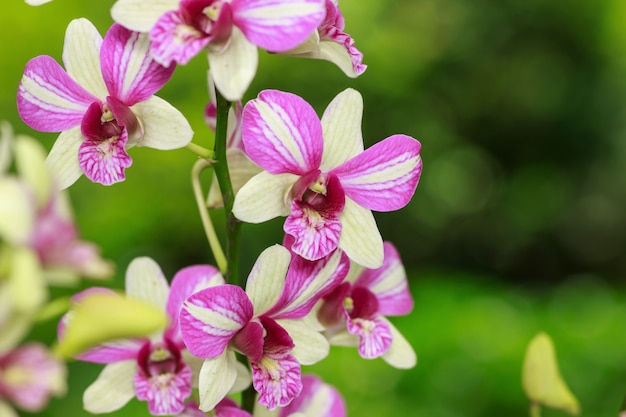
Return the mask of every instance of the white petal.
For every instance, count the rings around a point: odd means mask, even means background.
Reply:
[[[4,175],[9,168],[11,162],[12,150],[14,138],[13,130],[11,125],[6,121],[0,121],[0,175]]]
[[[17,310],[23,314],[34,314],[38,309],[46,300],[48,296],[47,286],[44,280],[39,260],[35,252],[28,248],[23,247],[13,249],[10,253],[10,274],[8,278],[7,288],[11,294],[14,305]]]
[[[242,150],[238,149],[227,149],[227,157],[229,172],[234,193],[237,194],[241,188],[253,177],[263,171],[262,169],[248,158]],[[212,208],[216,208],[223,207],[223,203],[221,193],[215,175],[213,178],[207,199],[207,207]]]
[[[385,361],[395,368],[404,369],[409,369],[413,367],[417,364],[417,357],[412,347],[400,332],[387,320],[385,320],[388,324],[391,331],[392,338],[392,342],[389,349],[382,357]]]
[[[295,346],[291,352],[302,365],[310,365],[318,362],[328,356],[330,347],[329,343],[323,335],[310,327],[300,320],[281,319],[276,321],[287,331],[294,342]]]
[[[200,409],[203,411],[209,411],[213,409],[217,403],[223,399],[233,386],[237,376],[237,371],[236,358],[234,353],[231,349],[226,349],[223,354],[211,359],[206,359],[200,372],[199,381]]]
[[[384,255],[383,241],[379,232],[373,215],[371,211],[360,206],[346,196],[344,211],[340,214],[340,218],[342,225],[342,231],[339,242],[339,246],[348,256],[353,261],[368,268],[375,269],[383,265]]]
[[[20,417],[17,413],[7,402],[0,400],[0,416],[5,417]],[[32,5],[38,5],[34,3],[33,3]]]
[[[89,20],[82,18],[71,21],[66,30],[63,52],[63,60],[67,73],[84,88],[95,96],[103,99],[108,93],[101,71],[100,60],[100,48],[103,40],[96,28]]]
[[[236,360],[235,364],[237,369],[237,376],[234,383],[229,392],[229,393],[237,393],[242,391],[246,389],[251,384],[252,380],[250,370],[242,363]]]
[[[136,360],[118,362],[106,365],[96,381],[88,387],[84,393],[83,398],[84,408],[89,412],[97,414],[111,412],[119,409],[122,407],[135,396],[134,383],[134,376],[137,371]]]
[[[30,137],[19,135],[15,143],[15,157],[18,173],[28,184],[31,190],[35,192],[38,207],[44,207],[49,201],[52,190],[51,178],[45,165],[46,153],[42,145],[34,139]]]
[[[346,330],[342,330],[328,337],[329,343],[334,346],[355,347],[359,346],[359,336],[351,334]]]
[[[258,51],[256,46],[248,41],[243,34],[237,27],[233,27],[231,36],[225,47],[219,51],[210,51],[208,55],[210,70],[215,82],[216,87],[225,98],[230,101],[240,100],[246,91],[255,75],[258,64]]]
[[[290,252],[282,246],[278,245],[274,245],[264,250],[259,256],[253,267],[248,279],[246,287],[246,293],[249,297],[254,307],[254,316],[260,316],[272,307],[278,300],[284,287],[285,279],[291,258]]]
[[[131,30],[141,32],[149,32],[161,15],[167,12],[178,8],[179,0],[119,0],[112,6],[111,13],[112,17],[116,22],[121,24]]]
[[[61,133],[54,144],[46,160],[46,165],[58,189],[64,189],[72,185],[84,173],[79,165],[78,154],[79,148],[84,139],[81,133],[80,125]]]
[[[163,311],[165,311],[167,300],[169,293],[169,286],[158,264],[153,259],[146,257],[140,257],[134,259],[129,265],[126,272],[126,294],[129,299],[135,299],[144,301],[154,306]]]
[[[0,178],[0,236],[2,239],[15,244],[26,244],[33,232],[35,217],[35,209],[34,202],[29,195],[25,186],[16,177]]]
[[[359,153],[363,152],[363,142],[361,130],[361,126],[363,109],[363,100],[361,94],[356,90],[348,88],[336,96],[327,107],[321,119],[324,141],[324,151],[321,168],[322,171],[329,171],[347,161]]]
[[[260,223],[276,217],[289,215],[291,205],[287,204],[289,191],[298,178],[297,176],[289,173],[275,175],[264,171],[250,179],[239,191],[236,196],[234,202],[233,213],[239,220],[250,223]]]
[[[355,72],[352,58],[344,45],[333,41],[321,41],[319,47],[319,58],[332,62],[340,68],[348,77],[355,78],[359,75]]]
[[[136,145],[149,147],[162,150],[170,150],[184,147],[190,142],[193,136],[193,131],[189,123],[180,111],[164,100],[155,96],[153,96],[147,100],[138,103],[132,108],[136,113],[141,123],[143,130],[143,136]]]

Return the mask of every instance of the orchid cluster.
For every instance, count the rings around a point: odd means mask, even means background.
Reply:
[[[40,170],[51,173],[47,183],[63,191],[84,175],[90,181],[109,186],[124,180],[132,163],[131,148],[146,146],[162,150],[185,148],[199,156],[193,172],[195,196],[216,266],[203,263],[181,268],[169,283],[155,260],[145,257],[135,258],[127,268],[125,295],[104,287],[94,287],[75,294],[58,327],[58,345],[66,349],[74,341],[82,309],[100,295],[109,300],[132,300],[163,314],[166,319],[150,332],[113,324],[98,341],[84,342],[73,356],[77,360],[106,364],[98,379],[83,392],[84,408],[92,413],[107,413],[122,408],[132,397],[145,402],[151,415],[206,416],[346,416],[346,407],[338,391],[314,375],[303,374],[303,368],[327,357],[331,345],[353,346],[364,359],[381,358],[392,366],[405,369],[416,365],[416,353],[387,317],[411,313],[413,303],[401,257],[392,243],[383,241],[372,211],[385,212],[402,209],[414,195],[421,173],[420,143],[410,136],[395,134],[364,150],[361,128],[364,101],[358,91],[348,88],[333,98],[321,117],[302,97],[283,91],[265,90],[246,102],[244,97],[257,71],[259,48],[273,54],[328,60],[350,77],[358,77],[366,68],[335,0],[116,0],[110,11],[115,22],[103,37],[88,19],[74,19],[67,27],[61,65],[51,56],[38,56],[27,63],[17,94],[18,113],[28,126],[39,131],[60,133]],[[23,193],[20,197],[0,200],[0,215],[12,209],[21,223],[0,221],[2,245],[16,246],[0,258],[0,288],[34,286],[19,269],[22,248],[30,258],[39,257],[39,267],[62,266],[88,277],[108,272],[91,247],[77,241],[71,222],[57,211],[57,193],[23,190],[21,185],[43,184],[26,174],[24,184],[12,178],[0,177],[0,194]],[[202,53],[207,55],[209,102],[205,110],[207,125],[215,131],[215,145],[208,148],[191,141],[195,133],[182,113],[157,94],[177,69]],[[240,223],[259,223],[285,216],[283,241],[262,251],[248,275],[238,272]],[[3,387],[4,362],[19,362],[19,349],[5,358],[0,351],[0,400],[16,403],[37,388],[28,386],[18,395]],[[222,206],[226,214],[226,252],[216,234],[208,210]],[[215,180],[206,194],[201,187],[200,172],[211,169]],[[8,262],[10,275],[2,275]]]

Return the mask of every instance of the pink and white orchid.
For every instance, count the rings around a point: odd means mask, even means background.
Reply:
[[[192,354],[206,359],[200,373],[200,409],[207,411],[213,408],[227,393],[234,380],[235,350],[246,355],[251,363],[254,387],[259,394],[259,402],[271,409],[286,405],[300,393],[302,387],[300,365],[316,363],[328,354],[329,344],[319,332],[320,328],[314,317],[307,316],[316,302],[344,279],[347,269],[339,251],[321,261],[313,262],[292,256],[286,248],[276,245],[265,250],[258,258],[248,278],[245,292],[239,286],[225,285],[208,288],[192,295],[184,302],[180,315],[180,323],[183,339]],[[220,384],[213,383],[216,378]]]
[[[362,64],[363,54],[355,47],[354,42],[350,35],[344,32],[345,26],[345,22],[342,14],[339,9],[337,0],[326,0],[326,13],[325,18],[315,32],[303,43],[297,47],[288,51],[281,52],[281,54],[298,57],[320,59],[326,60],[336,64],[348,77],[355,78],[360,75],[366,70],[367,66]]]
[[[416,356],[411,346],[396,328],[384,316],[406,315],[413,310],[413,300],[408,288],[408,283],[405,271],[398,253],[392,243],[384,242],[384,264],[378,269],[367,269],[352,263],[348,276],[344,282],[330,294],[325,297],[318,311],[318,318],[321,324],[327,328],[325,332],[331,344],[354,346],[358,345],[359,354],[366,359],[380,357],[396,368],[412,368],[416,363]]]
[[[402,208],[409,202],[416,188],[421,172],[420,142],[408,136],[395,134],[364,151],[360,125],[363,107],[361,95],[353,89],[346,89],[331,102],[320,121],[312,107],[297,95],[267,89],[244,106],[242,133],[244,145],[249,158],[265,170],[246,183],[236,195],[233,212],[238,219],[252,223],[260,223],[278,216],[287,216],[284,226],[285,232],[296,239],[291,249],[300,256],[310,260],[320,259],[339,247],[355,262],[371,268],[381,267],[383,260],[383,243],[371,210],[390,211]]]
[[[133,163],[126,150],[133,146],[145,146],[165,150],[183,147],[190,142],[193,132],[184,116],[167,102],[153,95],[168,81],[175,67],[164,68],[150,57],[150,42],[147,36],[128,30],[117,24],[111,27],[103,40],[92,23],[85,19],[77,19],[69,23],[66,33],[63,56],[66,71],[50,56],[39,56],[29,61],[19,86],[17,101],[20,117],[33,129],[48,132],[61,132],[48,157],[47,163],[54,173],[59,187],[63,189],[71,185],[84,173],[91,181],[109,185],[125,179],[125,169]]]
[[[143,0],[117,0],[112,9],[113,20],[132,30],[149,33],[152,44],[152,54],[157,61],[166,66],[173,62],[184,64],[203,50],[207,50],[209,63],[218,89],[230,102],[241,99],[255,75],[258,62],[258,47],[277,52],[289,50],[304,42],[323,20],[325,13],[324,0],[162,0],[148,4]]]
[[[126,272],[126,296],[133,299],[140,300],[167,312],[170,322],[166,329],[148,338],[117,340],[92,348],[78,356],[79,360],[107,364],[97,380],[85,391],[83,399],[86,410],[93,413],[106,413],[119,409],[134,397],[147,402],[151,415],[173,415],[183,412],[186,398],[190,396],[192,389],[192,367],[180,334],[178,316],[179,308],[187,296],[201,289],[225,283],[223,279],[215,267],[204,265],[192,266],[180,270],[173,279],[171,289],[157,264],[152,259],[144,257],[132,261]],[[84,295],[94,291],[112,291],[104,288],[92,288],[75,295],[74,300],[78,303]],[[71,318],[71,313],[63,318],[59,327],[59,336],[63,338],[65,326]]]

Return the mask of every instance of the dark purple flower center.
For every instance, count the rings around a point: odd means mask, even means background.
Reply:
[[[311,208],[324,217],[328,217],[335,216],[342,212],[345,205],[345,194],[342,186],[336,175],[323,174],[320,170],[315,170],[303,175],[293,186],[291,192],[291,197],[301,203],[300,206],[304,208]]]
[[[180,12],[185,24],[199,32],[202,37],[210,37],[212,43],[221,43],[226,41],[230,36],[233,24],[233,18],[231,9],[229,3],[222,0],[182,0],[180,7]]]
[[[143,345],[139,352],[137,360],[139,372],[142,376],[150,378],[151,377],[167,374],[173,375],[178,373],[185,365],[181,355],[180,349],[168,338],[164,338],[163,343],[153,343],[149,341]]]
[[[90,105],[82,119],[81,128],[81,133],[86,140],[98,143],[108,141],[115,141],[121,136],[124,129],[126,129],[128,134],[128,139],[138,139],[141,135],[141,127],[139,122],[135,115],[129,107],[114,97],[108,96],[106,103],[95,102]]]

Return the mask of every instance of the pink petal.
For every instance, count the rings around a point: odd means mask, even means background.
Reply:
[[[295,253],[308,260],[318,260],[328,255],[338,247],[339,240],[342,228],[341,222],[336,214],[324,215],[318,212],[307,204],[293,201],[291,213],[286,220],[283,228],[285,232],[296,239],[290,249]]]
[[[422,165],[419,153],[422,145],[416,140],[406,135],[394,135],[378,143],[330,172],[339,177],[342,185],[347,196],[361,206],[371,210],[382,211],[390,211],[402,208],[410,201],[416,188],[421,173]]]
[[[185,299],[192,294],[206,288],[224,284],[225,282],[219,271],[214,267],[210,265],[196,265],[184,268],[177,272],[172,281],[166,309],[171,321],[168,332],[177,335],[179,334],[178,323],[178,318],[180,309]],[[168,336],[175,340],[179,337]]]
[[[110,185],[125,180],[125,175],[124,171],[132,164],[132,160],[125,150],[125,145],[127,141],[127,134],[125,129],[120,137],[112,137],[103,141],[97,141],[87,140],[82,143],[79,149],[78,157],[81,168],[87,177],[93,182],[100,183],[104,185]]]
[[[150,42],[148,35],[130,31],[118,24],[114,24],[105,35],[101,50],[101,63],[104,80],[111,95],[130,106],[147,99],[160,89],[170,78],[176,66],[164,67],[153,60],[150,51]]]
[[[259,94],[258,98],[250,101],[246,104],[243,111],[242,132],[244,145],[251,160],[264,169],[274,174],[287,173],[302,175],[319,167],[323,150],[322,128],[319,119],[311,106],[301,98],[293,94],[272,90],[265,90]]]
[[[353,319],[348,317],[347,322],[347,329],[350,334],[359,336],[360,340],[358,349],[359,353],[363,358],[372,359],[383,355],[389,348],[392,341],[392,337],[390,329],[387,323],[379,316],[372,319],[357,318]]]
[[[73,80],[54,59],[48,56],[38,56],[27,63],[23,77],[18,88],[17,105],[20,116],[27,125],[36,130],[48,132],[59,132],[80,125],[83,115],[91,103],[100,101]]]
[[[383,266],[377,269],[365,269],[354,283],[355,287],[359,286],[367,288],[375,294],[379,302],[378,312],[383,315],[402,315],[410,313],[413,308],[413,299],[409,290],[407,277],[399,255],[394,246],[389,242],[384,242],[384,261]]]
[[[262,48],[275,52],[284,51],[295,47],[305,41],[323,20],[325,13],[324,0],[232,0],[234,23],[252,43]]]
[[[302,381],[303,389],[299,396],[293,400],[290,404],[280,410],[279,417],[287,417],[295,413],[299,413],[311,417],[346,417],[346,408],[345,403],[339,392],[332,386],[323,382],[320,378],[314,375],[302,375]]]
[[[182,337],[190,352],[194,355],[201,358],[212,358],[222,354],[232,337],[251,320],[253,312],[253,307],[244,290],[237,286],[226,284],[205,289],[193,294],[184,302],[180,312],[179,320]]]
[[[252,363],[260,360],[263,354],[264,335],[265,331],[259,322],[251,321],[240,331],[234,336],[232,345],[240,352],[246,356]]]
[[[137,399],[148,402],[149,412],[153,415],[174,415],[183,411],[185,406],[184,400],[192,394],[191,383],[192,372],[188,365],[184,365],[182,369],[175,374],[169,373],[150,376],[139,373],[135,375],[134,382]]]

